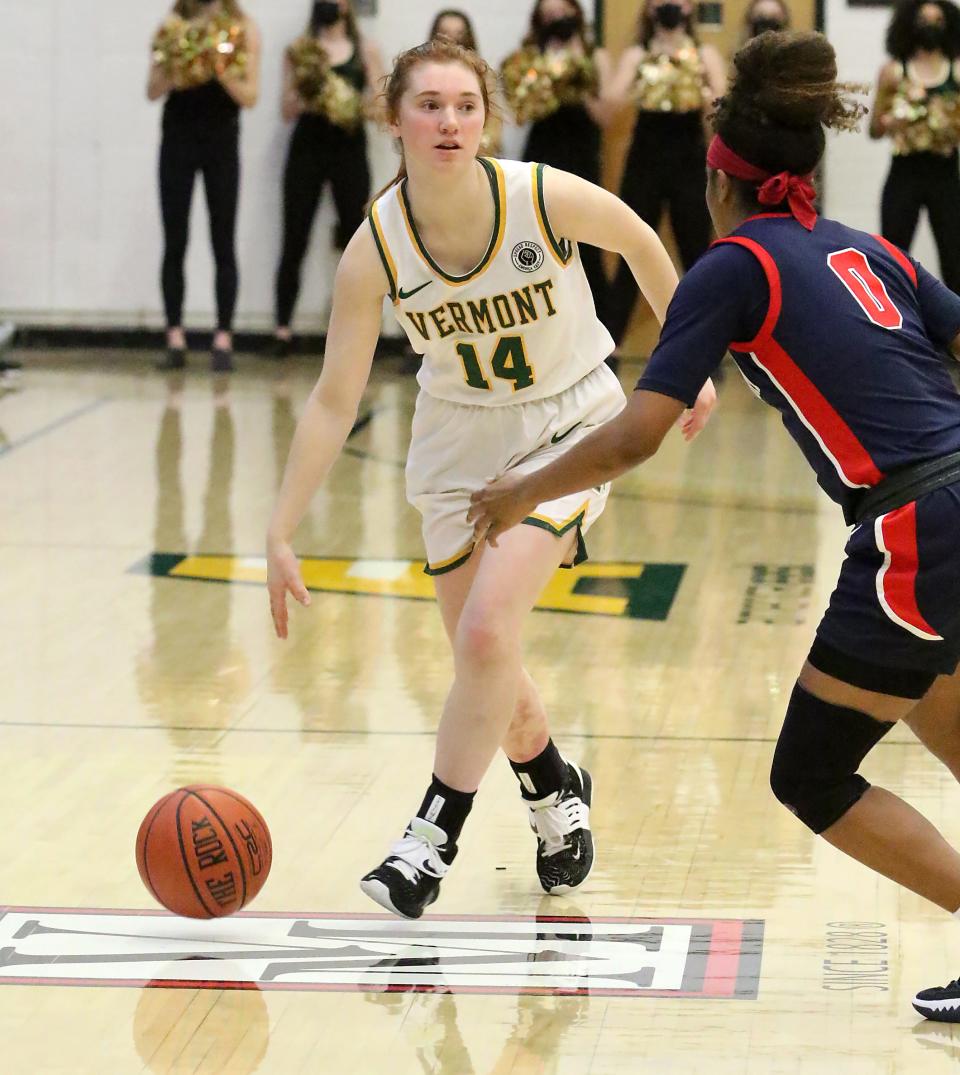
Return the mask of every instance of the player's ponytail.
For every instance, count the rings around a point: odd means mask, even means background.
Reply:
[[[806,176],[814,171],[825,150],[825,129],[854,130],[866,109],[851,96],[863,88],[838,81],[835,50],[822,34],[810,32],[768,32],[751,39],[734,57],[735,74],[727,94],[719,100],[712,122],[718,135],[736,154],[765,172]]]
[[[491,85],[494,79],[489,65],[474,52],[444,37],[439,37],[401,53],[395,60],[392,71],[383,79],[383,89],[380,97],[383,103],[383,111],[388,121],[394,124],[398,119],[401,100],[409,85],[412,71],[423,63],[460,63],[476,75],[480,89],[486,119],[491,115]],[[406,166],[403,157],[403,148],[401,143],[399,149],[401,160],[397,175],[370,200],[375,200],[406,176]]]

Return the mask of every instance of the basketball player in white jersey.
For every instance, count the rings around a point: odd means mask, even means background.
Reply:
[[[656,234],[616,197],[572,175],[526,163],[477,159],[488,106],[486,65],[474,54],[440,39],[400,55],[384,93],[391,132],[403,146],[401,175],[372,205],[367,223],[352,237],[338,268],[323,370],[299,423],[268,534],[268,587],[277,635],[287,637],[287,592],[305,606],[310,602],[290,542],[310,499],[334,463],[357,416],[377,342],[385,294],[423,362],[407,468],[408,497],[421,513],[428,562],[455,662],[455,678],[439,725],[433,778],[415,815],[385,860],[361,880],[362,891],[395,914],[415,919],[436,899],[480,781],[501,747],[515,770],[537,839],[537,873],[547,893],[569,892],[585,881],[594,860],[589,820],[591,775],[562,757],[550,738],[545,710],[521,659],[521,625],[556,568],[585,558],[584,535],[605,506],[608,485],[539,505],[523,525],[502,536],[497,548],[476,546],[466,519],[470,492],[490,476],[539,469],[622,409],[626,397],[604,361],[614,344],[597,317],[575,244],[581,240],[624,256],[661,323],[678,278]],[[682,425],[689,440],[704,424],[716,397],[709,383]]]

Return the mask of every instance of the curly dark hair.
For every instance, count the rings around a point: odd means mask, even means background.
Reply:
[[[727,94],[719,100],[712,122],[715,130],[732,150],[754,165],[773,174],[785,171],[802,176],[813,172],[825,149],[825,129],[854,130],[866,108],[852,96],[865,88],[838,81],[835,50],[821,33],[785,31],[765,33],[748,41],[734,56],[735,73]],[[755,199],[756,184],[738,180],[744,200]]]
[[[917,17],[921,8],[928,4],[935,4],[943,14],[945,31],[944,52],[951,60],[960,57],[960,8],[949,0],[901,0],[895,10],[888,28],[886,38],[886,50],[891,57],[905,64],[917,49],[915,34]]]
[[[463,10],[450,8],[439,11],[435,17],[428,36],[428,40],[435,38],[438,34],[439,27],[442,21],[448,17],[461,19],[465,27],[465,39],[462,43],[464,47],[474,51],[478,51],[476,35],[470,18]]]

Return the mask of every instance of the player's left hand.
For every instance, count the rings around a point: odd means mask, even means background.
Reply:
[[[468,511],[467,522],[473,524],[475,542],[479,543],[485,540],[493,547],[497,547],[497,539],[502,533],[518,524],[535,509],[537,503],[523,494],[523,476],[508,473],[500,478],[488,481],[485,487],[471,494],[471,505]]]
[[[692,441],[702,430],[706,425],[717,402],[716,390],[712,380],[708,378],[701,390],[692,409],[685,410],[679,419],[678,424],[684,438],[688,442]]]

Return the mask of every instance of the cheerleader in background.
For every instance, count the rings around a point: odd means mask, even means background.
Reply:
[[[654,229],[658,228],[664,209],[668,209],[683,268],[687,270],[711,243],[712,229],[705,201],[706,148],[703,122],[713,100],[725,92],[725,66],[718,50],[697,40],[691,0],[647,0],[639,17],[636,44],[624,52],[610,86],[610,100],[617,106],[636,105],[638,113],[622,181],[621,198]],[[628,266],[621,262],[610,290],[608,328],[620,348],[639,292]]]
[[[446,9],[439,12],[435,17],[428,36],[428,40],[433,40],[439,37],[443,37],[471,51],[479,53],[475,31],[469,16],[464,12],[457,9]]]
[[[301,270],[322,191],[329,181],[338,219],[334,240],[336,248],[341,251],[362,222],[371,187],[364,119],[384,72],[380,53],[374,44],[361,36],[349,0],[315,0],[306,32],[287,49],[284,66],[283,119],[296,122],[289,147],[284,177],[283,247],[276,278],[275,336],[269,354],[280,359],[289,355],[292,344],[291,323],[300,288]]]
[[[538,0],[532,12],[529,29],[520,49],[506,59],[501,68],[501,81],[508,106],[519,124],[532,123],[522,156],[524,160],[543,163],[571,173],[599,185],[601,176],[601,129],[610,119],[610,109],[604,100],[613,68],[607,51],[594,45],[580,0]],[[608,285],[598,248],[581,244],[580,255],[600,320],[606,324]]]
[[[177,0],[170,15],[154,36],[147,92],[150,101],[165,97],[159,167],[160,198],[165,242],[162,270],[162,287],[165,310],[167,354],[157,367],[169,371],[185,367],[187,347],[182,318],[185,285],[184,268],[192,194],[197,171],[203,174],[216,272],[217,327],[212,345],[212,369],[221,372],[232,370],[232,326],[238,287],[235,233],[240,174],[239,151],[239,110],[255,105],[259,90],[260,35],[255,25],[234,0]]]
[[[744,12],[742,28],[742,43],[766,31],[777,32],[790,29],[792,22],[791,11],[784,0],[752,0]]]
[[[894,155],[881,200],[881,227],[883,236],[904,250],[910,249],[922,209],[926,209],[938,252],[942,280],[953,292],[960,292],[960,167],[957,160],[960,128],[960,8],[946,0],[931,2],[908,0],[896,10],[887,32],[886,47],[891,59],[880,69],[869,129],[872,138],[890,137]]]

